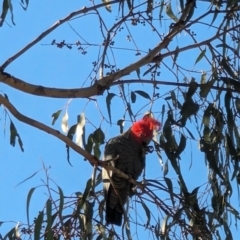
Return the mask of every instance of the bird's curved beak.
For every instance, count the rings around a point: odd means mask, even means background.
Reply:
[[[148,137],[145,137],[143,140],[143,142],[147,145],[151,142],[152,138]]]

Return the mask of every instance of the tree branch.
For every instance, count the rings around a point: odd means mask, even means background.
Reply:
[[[184,26],[178,23],[174,25],[161,43],[160,43],[144,57],[132,64],[120,70],[113,74],[104,77],[98,80],[95,84],[91,86],[86,88],[76,89],[67,89],[48,88],[27,83],[4,72],[3,71],[9,64],[19,56],[25,52],[32,46],[53,30],[64,22],[81,13],[85,13],[95,8],[94,7],[88,8],[85,7],[84,9],[74,12],[64,19],[59,21],[49,29],[41,34],[38,38],[29,44],[25,47],[19,52],[5,62],[0,69],[0,81],[12,87],[28,93],[40,96],[50,97],[69,98],[79,98],[88,97],[101,94],[108,88],[111,83],[151,62],[154,57],[163,49],[166,48],[174,36],[176,36],[179,32],[183,30]],[[190,5],[194,4],[188,4],[186,8],[183,12],[182,16],[186,16],[190,9]],[[107,4],[102,4],[97,6],[99,7]]]
[[[26,116],[22,114],[11,104],[9,100],[5,98],[1,93],[0,96],[0,104],[2,104],[10,111],[12,115],[20,121],[35,128],[39,129],[45,132],[54,136],[62,141],[78,153],[88,160],[91,164],[103,167],[107,170],[112,171],[123,178],[128,180],[130,182],[137,186],[142,185],[142,184],[129,177],[129,176],[121,171],[110,165],[106,162],[99,160],[94,156],[89,153],[76,144],[66,136],[59,132],[59,131],[52,128],[44,124]]]
[[[31,42],[18,52],[7,60],[4,63],[0,68],[1,71],[3,71],[9,64],[15,60],[24,53],[37,43],[54,30],[58,27],[64,23],[68,21],[74,17],[80,14],[85,14],[90,11],[103,7],[110,4],[118,3],[119,1],[120,0],[115,0],[111,2],[102,3],[91,7],[87,7],[85,6],[81,9],[77,11],[71,13],[66,17],[62,19],[57,21],[55,24],[45,31],[39,35],[36,39]]]
[[[130,84],[137,83],[141,83],[157,85],[173,86],[182,87],[190,87],[191,83],[182,83],[178,82],[162,81],[153,80],[141,79],[128,79],[130,80],[125,80],[117,81],[112,83],[111,86],[117,85]],[[235,87],[232,83],[232,85],[234,88],[223,87],[217,86],[211,86],[210,89],[225,91],[240,93],[240,84],[239,87],[235,85]],[[205,88],[209,88],[209,83],[205,83],[203,84],[195,82],[195,86],[203,89]],[[229,84],[231,84],[231,81],[229,81]],[[220,76],[220,80],[222,79]]]
[[[65,143],[75,151],[80,154],[94,164],[96,163],[94,160],[95,157],[80,147],[72,141],[66,136],[59,132],[59,131],[47,126],[47,125],[44,124],[26,116],[22,114],[1,94],[0,95],[0,103],[4,105],[11,113],[12,115],[20,121],[26,123],[26,124],[39,129],[43,131],[56,137],[61,140]]]
[[[85,98],[97,95],[101,95],[104,91],[104,88],[102,88],[96,83],[89,87],[83,88],[65,89],[44,87],[40,85],[36,85],[28,83],[7,73],[5,73],[0,71],[0,82],[1,82],[11,87],[29,94],[45,97],[58,98]]]

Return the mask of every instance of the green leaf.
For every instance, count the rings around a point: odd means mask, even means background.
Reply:
[[[131,91],[131,99],[132,103],[135,103],[136,101],[136,94],[135,93]]]
[[[106,5],[105,6],[106,10],[109,12],[113,11],[111,10],[111,6],[112,5],[108,4]],[[111,1],[107,0],[102,0],[103,3],[108,3]]]
[[[145,92],[140,90],[136,90],[138,91],[134,91],[134,92],[147,99],[151,100],[150,95],[149,97],[148,93]]]
[[[41,169],[37,171],[30,176],[25,179],[16,185],[16,187],[17,187],[26,181],[30,179],[36,175],[36,174],[42,170],[43,169]]]
[[[120,128],[120,133],[123,133],[125,120],[123,119],[121,119],[117,121],[117,124]]]
[[[95,143],[95,144],[93,148],[94,156],[98,159],[99,159],[101,155],[100,144],[99,143]]]
[[[136,71],[138,78],[141,79],[140,76],[140,69],[139,67]]]
[[[231,67],[228,63],[228,62],[224,57],[221,62],[221,65],[231,77],[237,79],[237,77],[233,71]]]
[[[227,86],[227,87],[232,86],[235,87],[233,88],[239,92],[240,90],[240,82],[231,78],[227,77],[222,77],[220,78]]]
[[[52,203],[50,198],[49,198],[46,203],[46,208],[47,224],[46,230],[47,232],[47,239],[52,239],[53,236],[53,232],[51,227],[52,225]]]
[[[142,201],[141,202],[142,206],[146,214],[147,218],[146,227],[148,227],[150,223],[151,217],[150,211],[146,204]]]
[[[231,102],[232,96],[231,92],[227,91],[225,95],[225,104],[227,115],[227,123],[230,135],[232,135],[233,125],[234,127],[235,123],[232,110],[234,110],[231,107]]]
[[[18,143],[20,147],[22,152],[24,152],[23,144],[21,139],[18,133]]]
[[[194,206],[195,208],[198,207],[199,209],[198,203],[198,199],[197,197],[198,191],[200,187],[196,187],[189,195],[187,198],[188,205],[190,206]]]
[[[14,227],[4,236],[3,240],[7,240],[7,238],[10,240],[15,240],[14,231],[15,233],[15,227]]]
[[[223,225],[226,236],[226,238],[224,239],[229,240],[233,240],[234,239],[232,235],[231,230],[230,230],[227,222],[225,221],[223,221]]]
[[[96,180],[95,181],[95,187],[97,187],[102,181],[102,176],[101,171],[97,176]]]
[[[71,126],[68,132],[67,137],[72,140],[74,135],[76,131],[77,124],[73,124],[75,125]]]
[[[58,185],[59,199],[59,208],[58,212],[60,216],[62,216],[62,212],[64,204],[64,195],[62,190]]]
[[[13,8],[12,5],[11,0],[8,0],[9,7],[11,14],[11,19],[13,24],[15,25],[14,20],[13,12]]]
[[[47,240],[51,239],[49,240],[56,239],[54,238],[54,234],[53,230],[52,225],[54,222],[57,216],[58,218],[59,216],[58,212],[55,212],[51,217],[51,221],[48,221],[48,218],[47,221],[47,225],[45,229],[45,239]]]
[[[177,46],[174,52],[176,53],[174,53],[173,64],[173,68],[175,64],[178,56],[179,54],[179,47]]]
[[[13,12],[13,8],[12,5],[11,0],[4,0],[3,3],[2,7],[2,11],[0,19],[0,26],[1,28],[5,20],[8,10],[10,10],[11,14],[11,19],[13,24],[15,25],[14,20]]]
[[[60,114],[62,110],[58,110],[58,111],[52,114],[52,119],[53,117],[52,121],[52,125],[54,125]]]
[[[185,20],[185,23],[188,23],[190,19],[191,19],[194,14],[196,2],[195,0],[194,2],[192,2],[192,6]],[[191,5],[191,2],[189,2],[190,3]],[[186,4],[188,4],[187,2]]]
[[[93,140],[93,134],[91,134],[88,136],[88,140],[87,143],[85,147],[85,150],[90,153],[92,152],[93,144],[94,143]]]
[[[166,6],[166,13],[170,18],[176,22],[178,22],[178,19],[175,15],[172,10],[171,3],[171,1],[169,1],[169,2]]]
[[[106,98],[107,109],[109,117],[110,123],[111,124],[112,124],[111,115],[111,111],[110,107],[112,98],[117,95],[113,93],[108,93],[107,97]]]
[[[182,118],[177,122],[181,123],[181,125],[183,128],[186,124],[187,119],[191,117],[192,115],[196,115],[199,109],[199,105],[192,100],[192,98],[186,98],[186,101],[183,103],[182,108],[180,112],[182,116]]]
[[[10,121],[10,143],[14,148],[15,146],[16,137],[18,138],[18,142],[22,152],[24,152],[23,144],[19,134],[18,133],[16,128],[12,121]]]
[[[30,224],[29,221],[29,207],[31,198],[33,193],[35,189],[36,188],[31,188],[28,194],[27,199],[27,203],[26,207],[27,213],[27,218],[28,226]]]
[[[93,227],[92,226],[93,210],[94,206],[94,202],[92,202],[86,201],[84,205],[84,213],[86,218],[85,219],[85,224],[84,229],[85,227],[86,236],[89,236],[89,238],[88,238],[89,240],[92,235],[92,231]]]
[[[83,195],[80,202],[78,206],[78,210],[81,210],[87,198],[92,186],[92,178],[91,178],[87,181],[86,185]]]
[[[0,28],[2,26],[5,20],[5,18],[7,14],[9,7],[8,0],[4,0],[3,2],[2,9],[1,19],[0,17],[1,20],[0,21]]]
[[[67,137],[72,140],[75,133],[76,132],[77,124],[76,124],[72,126],[71,126],[68,132]],[[66,145],[67,155],[67,157],[68,163],[72,166],[70,162],[70,149],[68,145]]]
[[[147,11],[146,11],[148,15],[152,16],[153,4],[153,0],[147,0]]]
[[[181,133],[181,137],[179,145],[175,153],[175,157],[179,157],[180,155],[184,150],[186,146],[186,139],[184,135],[182,134]]]
[[[158,64],[154,64],[153,66],[150,66],[148,70],[143,73],[143,77],[144,76],[151,72],[152,70],[157,68]]]
[[[208,94],[211,89],[211,88],[214,84],[216,80],[214,77],[213,79],[208,82],[205,84],[201,84],[200,89],[200,95],[202,98],[206,98]]]
[[[40,240],[40,236],[43,222],[43,211],[40,211],[38,216],[36,220],[35,221],[34,236],[34,240]]]
[[[198,87],[198,85],[195,80],[195,78],[192,78],[190,83],[189,86],[188,90],[186,94],[186,99],[192,98],[192,97],[195,93]]]
[[[162,28],[162,21],[161,23],[163,9],[165,5],[164,0],[161,0],[160,7],[159,15],[160,25]]]
[[[160,220],[158,218],[158,221],[154,229],[155,237],[156,235],[157,240],[160,240],[159,236],[160,238],[162,236],[160,224]]]
[[[209,164],[209,167],[217,174],[223,179],[224,179],[222,175],[221,171],[218,166],[218,163],[216,157],[219,155],[214,155],[214,151],[212,150],[213,151],[208,151],[204,152],[206,153],[206,158]]]
[[[161,122],[163,123],[164,116],[165,112],[165,104],[163,104],[162,107],[162,117]]]
[[[172,182],[170,178],[164,177],[164,179],[167,185],[169,192],[170,196],[173,206],[175,206],[175,203],[173,195],[173,186]]]
[[[213,108],[213,104],[211,102],[208,107],[205,109],[202,121],[202,123],[204,126],[205,127],[209,127],[210,120],[211,114]]]
[[[100,128],[96,129],[93,133],[93,139],[94,143],[97,143],[101,145],[104,144],[105,139],[105,135],[101,129],[102,128]]]
[[[175,91],[171,91],[170,93],[171,95],[172,103],[175,108],[177,108],[177,100],[176,96]]]
[[[212,25],[216,19],[216,18],[219,14],[219,12],[218,11],[214,11],[214,13],[212,21],[210,25],[211,27]]]
[[[195,65],[204,57],[206,52],[206,47],[203,51],[202,49],[202,52],[201,52],[196,60],[194,65]]]
[[[168,160],[164,163],[163,168],[163,175],[164,177],[168,174],[169,170],[168,164]]]
[[[105,201],[105,199],[104,199],[99,203],[98,208],[98,213],[100,218],[100,222],[103,223],[103,216]],[[103,227],[105,226],[101,224],[99,227],[100,227],[100,231],[101,231],[101,232],[105,230],[105,227],[103,230],[101,227]]]
[[[132,5],[132,1],[131,0],[127,0],[127,2],[129,10],[131,10],[133,6]]]
[[[26,6],[23,5],[23,0],[21,0],[21,3],[20,4],[25,11],[27,10],[29,2],[29,0],[25,0],[25,2]]]

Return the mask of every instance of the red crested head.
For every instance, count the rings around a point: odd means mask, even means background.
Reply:
[[[147,144],[149,144],[152,138],[153,138],[153,134],[154,130],[159,131],[161,128],[161,123],[159,122],[150,115],[152,114],[146,114],[142,119],[136,122],[132,125],[131,130],[132,135],[136,141]]]

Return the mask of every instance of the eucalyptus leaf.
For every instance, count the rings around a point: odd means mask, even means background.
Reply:
[[[41,231],[43,224],[43,219],[44,215],[43,211],[40,211],[37,218],[35,222],[34,235],[34,240],[40,240]]]
[[[62,111],[63,110],[58,110],[58,111],[52,114],[52,124],[53,126],[60,115]]]
[[[206,52],[206,47],[205,49],[201,51],[201,52],[197,58],[194,65],[195,65],[205,56]]]
[[[110,108],[111,104],[111,101],[114,96],[116,96],[116,94],[112,93],[108,93],[107,97],[106,98],[107,109],[109,117],[110,123],[112,123],[111,114],[111,106]]]
[[[69,132],[68,131],[68,118],[69,120],[68,112],[66,111],[62,118],[61,127],[62,131],[65,133]]]
[[[169,2],[166,6],[166,13],[170,18],[176,22],[178,22],[178,19],[173,12],[171,5],[171,1],[169,1]]]
[[[151,100],[150,95],[149,97],[148,93],[145,92],[140,90],[138,90],[134,92],[145,98]]]

